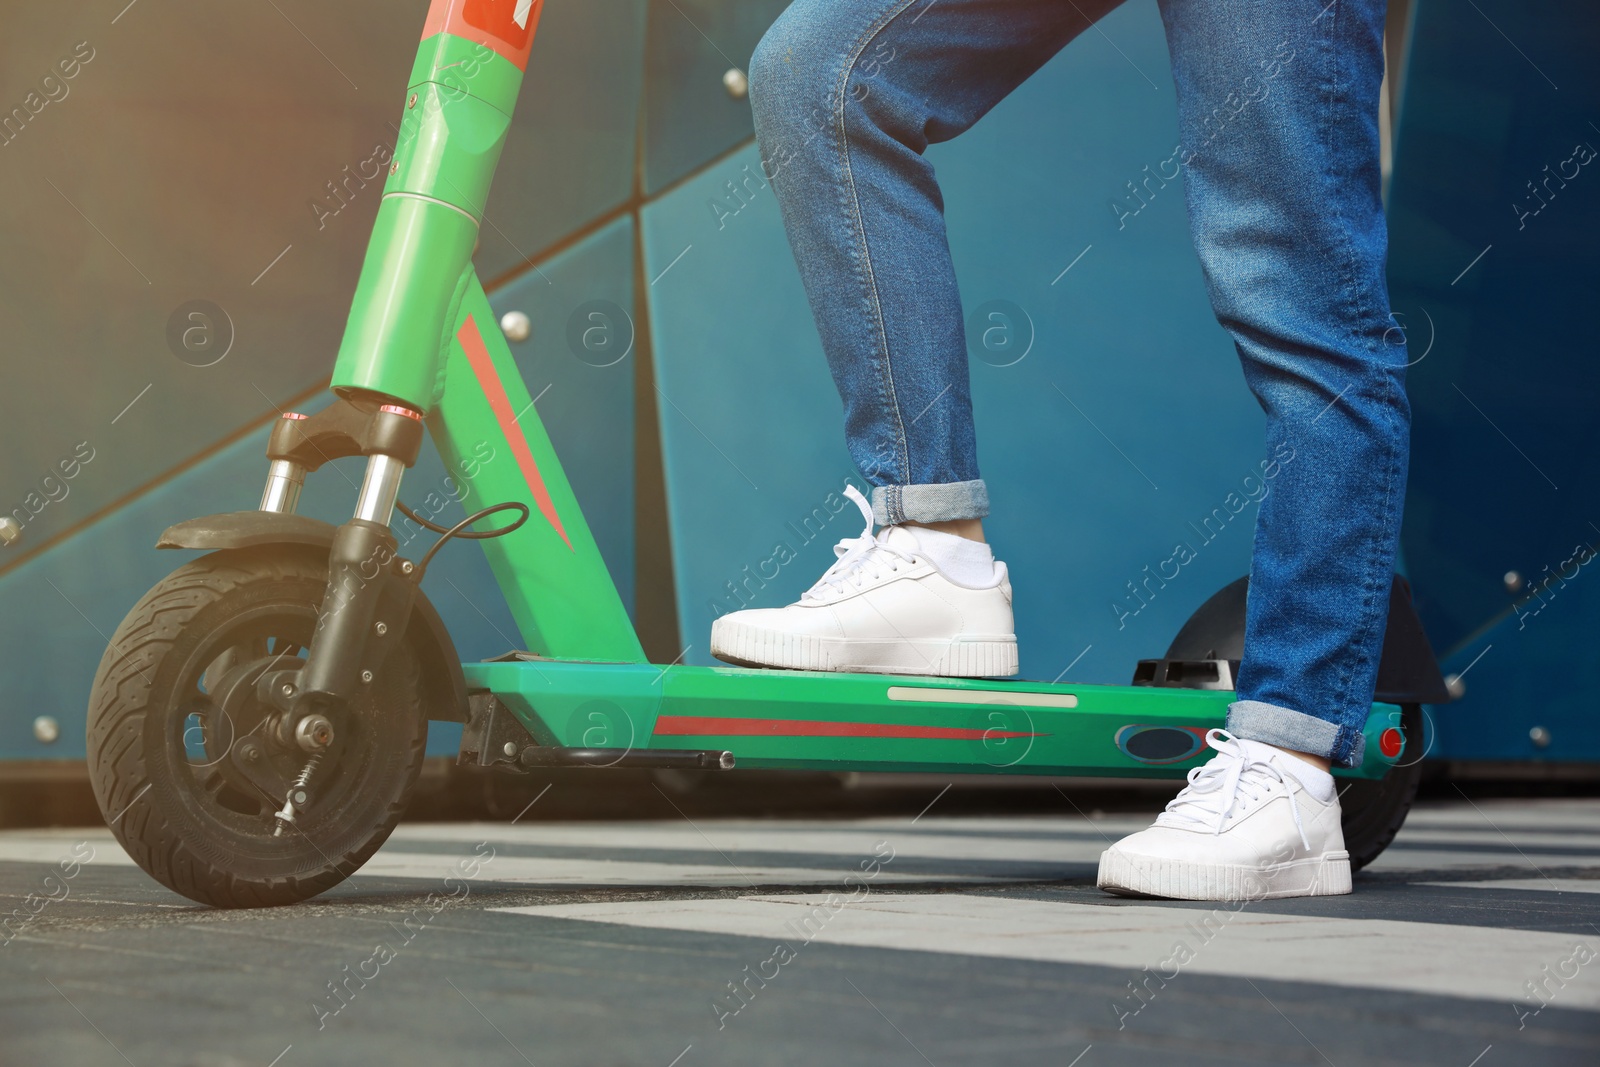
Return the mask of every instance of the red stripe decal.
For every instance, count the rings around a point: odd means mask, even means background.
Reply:
[[[947,739],[977,740],[1048,736],[1048,734],[991,729],[897,724],[700,716],[660,716],[656,721],[654,734],[672,736],[785,736]]]
[[[539,510],[571,550],[575,551],[567,535],[532,454],[526,438],[516,418],[506,392],[473,318],[469,315],[458,333],[457,338],[509,445]]]
[[[423,28],[422,40],[444,31],[493,49],[521,70],[525,70],[543,0],[432,0]]]

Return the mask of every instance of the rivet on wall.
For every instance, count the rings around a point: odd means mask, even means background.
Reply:
[[[513,310],[505,313],[500,320],[500,326],[504,334],[509,341],[518,342],[526,341],[531,334],[531,321],[528,315],[523,312]]]

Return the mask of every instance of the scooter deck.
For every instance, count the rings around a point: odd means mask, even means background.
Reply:
[[[1150,778],[1177,778],[1210,756],[1204,733],[1223,726],[1232,691],[967,679],[562,660],[537,658],[462,664],[469,688],[491,692],[509,707],[540,745],[614,749],[720,749],[732,752],[741,768],[902,771]],[[1379,779],[1398,761],[1407,742],[1399,730],[1400,708],[1375,703],[1367,721],[1364,763],[1336,774]]]

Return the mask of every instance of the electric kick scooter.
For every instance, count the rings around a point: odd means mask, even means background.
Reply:
[[[270,433],[268,482],[259,509],[194,519],[166,529],[157,547],[206,551],[149,590],[116,631],[97,671],[88,714],[88,764],[99,807],[132,859],[162,884],[196,901],[223,907],[281,905],[320,894],[360,868],[392,832],[420,768],[429,719],[464,722],[460,762],[493,769],[550,766],[808,769],[1177,778],[1206,757],[1205,731],[1223,725],[1243,640],[1244,580],[1222,591],[1195,614],[1163,659],[1142,661],[1131,687],[649,664],[469,260],[533,40],[542,0],[433,0],[403,103],[403,123],[331,382],[335,402],[314,415],[284,414]],[[1449,700],[1402,580],[1395,580],[1387,644],[1362,765],[1345,771],[1345,833],[1354,866],[1371,861],[1395,835],[1417,788],[1424,704]],[[420,584],[436,551],[452,538],[479,539],[529,651],[465,665]],[[390,525],[403,472],[415,462],[426,430],[446,462],[497,504],[446,530],[400,510],[442,536],[418,561],[401,558]],[[303,478],[332,459],[368,457],[353,517],[338,528],[294,513]],[[513,463],[478,463],[485,443]]]

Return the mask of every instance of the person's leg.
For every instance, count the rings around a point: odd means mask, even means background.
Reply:
[[[977,464],[961,306],[945,231],[942,198],[924,149],[967,129],[1115,0],[797,0],[769,30],[751,62],[751,97],[766,178],[772,183],[845,412],[846,436],[852,456],[873,489],[863,535],[838,546],[839,562],[794,605],[734,612],[714,620],[712,654],[730,662],[787,668],[1002,677],[1019,669],[1007,570],[979,541],[989,501]]]
[[[1102,862],[1101,884],[1108,889],[1174,895],[1227,895],[1252,878],[1279,895],[1349,892],[1349,875],[1327,763],[1358,764],[1385,626],[1406,478],[1410,411],[1404,389],[1405,349],[1390,317],[1385,278],[1386,230],[1381,201],[1377,113],[1385,0],[1161,0],[1178,95],[1184,181],[1193,235],[1218,319],[1235,339],[1247,382],[1266,413],[1269,491],[1259,507],[1251,569],[1244,656],[1227,727],[1238,741],[1219,740],[1214,775],[1198,780],[1151,829],[1115,845]],[[1274,798],[1253,808],[1226,791],[1230,767]]]
[[[1184,173],[1194,239],[1219,320],[1235,338],[1247,381],[1267,415],[1267,449],[1279,470],[1257,516],[1243,661],[1228,726],[1234,734],[1350,765],[1359,763],[1385,627],[1406,482],[1410,410],[1404,387],[1406,349],[1390,315],[1385,273],[1387,234],[1381,199],[1378,110],[1385,0],[1285,0],[1265,5],[1247,0],[1166,0],[1162,7],[1171,45],[1185,148],[1193,151]]]
[[[956,522],[982,519],[990,505],[978,468],[961,305],[947,241],[940,190],[924,149],[964,132],[1116,0],[796,0],[767,32],[751,60],[750,93],[765,175],[772,183],[845,413],[846,436],[852,457],[871,486],[874,517],[879,524]],[[977,534],[976,522],[952,532]]]

